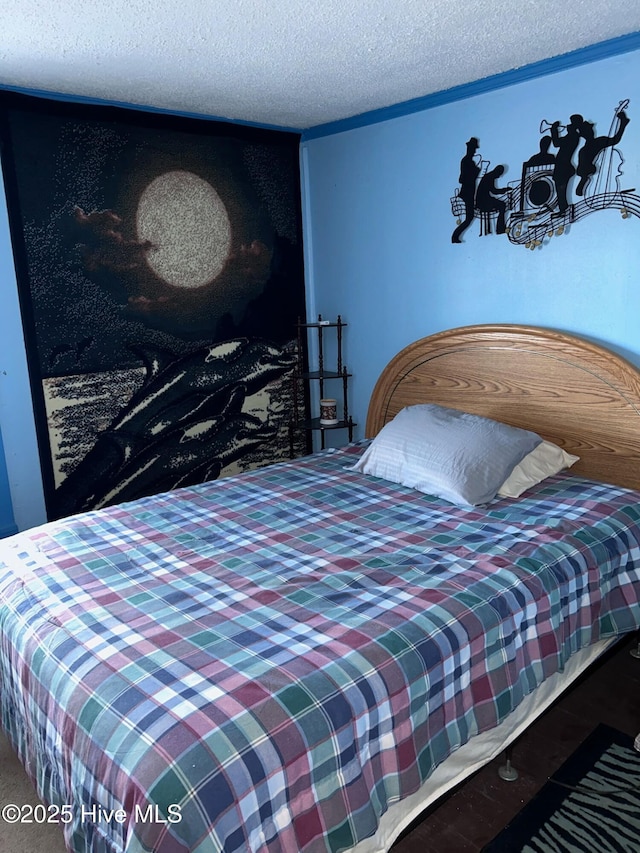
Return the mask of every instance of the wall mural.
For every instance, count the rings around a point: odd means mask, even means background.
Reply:
[[[48,513],[53,518],[200,482],[288,457],[293,368],[297,352],[296,320],[305,314],[299,199],[298,134],[106,107],[71,104],[5,93],[0,100],[3,166]]]
[[[500,186],[506,168],[503,164],[494,167],[477,152],[481,144],[475,136],[469,139],[460,165],[459,186],[451,200],[452,212],[456,219],[456,226],[450,239],[454,243],[461,243],[463,234],[476,219],[479,223],[479,235],[506,234],[510,242],[532,249],[540,247],[552,237],[567,233],[570,225],[597,211],[612,208],[620,210],[622,217],[640,216],[640,196],[635,194],[635,188],[621,188],[623,156],[617,147],[630,120],[627,111],[629,103],[627,98],[616,106],[608,135],[596,135],[595,125],[578,114],[571,115],[567,124],[541,120],[539,150],[523,163],[519,179]]]

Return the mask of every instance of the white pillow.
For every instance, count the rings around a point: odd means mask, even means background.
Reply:
[[[491,500],[519,462],[543,440],[535,433],[509,426],[491,419],[431,404],[422,404],[404,408],[377,435],[352,469],[392,481],[444,499],[458,505],[478,505]]]
[[[498,495],[507,497],[518,498],[527,490],[543,480],[576,463],[580,457],[570,454],[551,442],[543,441],[517,465],[507,479],[498,490]]]

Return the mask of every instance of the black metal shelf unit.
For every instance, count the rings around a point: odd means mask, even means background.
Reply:
[[[291,457],[293,454],[295,429],[302,429],[310,433],[314,431],[320,431],[321,449],[325,448],[325,431],[347,429],[349,442],[353,440],[353,430],[356,425],[349,413],[348,402],[348,381],[351,375],[343,364],[342,349],[342,332],[346,325],[339,314],[336,321],[327,321],[322,319],[322,315],[318,315],[318,321],[309,323],[298,320],[297,326],[298,348],[298,361],[294,375],[294,409],[290,432]],[[338,379],[342,384],[342,417],[334,424],[322,423],[320,417],[309,418],[301,416],[301,396],[308,402],[311,398],[311,384],[317,382],[320,400],[325,397],[325,383]],[[324,333],[329,330],[335,331],[336,337],[337,359],[336,369],[325,369]],[[317,369],[311,370],[305,369],[304,353],[306,352],[307,334],[309,330],[317,330]],[[305,390],[301,394],[301,387]]]

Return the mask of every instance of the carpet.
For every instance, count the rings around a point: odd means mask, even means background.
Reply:
[[[548,781],[540,791],[498,835],[495,839],[483,848],[482,853],[638,853],[640,849],[640,753],[634,750],[633,739],[601,723]]]
[[[42,823],[38,821],[11,823],[3,819],[2,809],[9,804],[19,805],[26,819],[31,815],[30,807],[34,807],[40,804],[37,794],[3,732],[0,730],[0,853],[65,853],[66,850],[60,825]]]

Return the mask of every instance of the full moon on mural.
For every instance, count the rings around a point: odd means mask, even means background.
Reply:
[[[153,244],[146,254],[147,262],[155,274],[170,285],[185,288],[198,288],[210,283],[220,274],[227,260],[231,245],[231,226],[226,209],[216,190],[206,181],[193,173],[181,169],[160,174],[145,189],[140,198],[136,215],[138,238]]]

